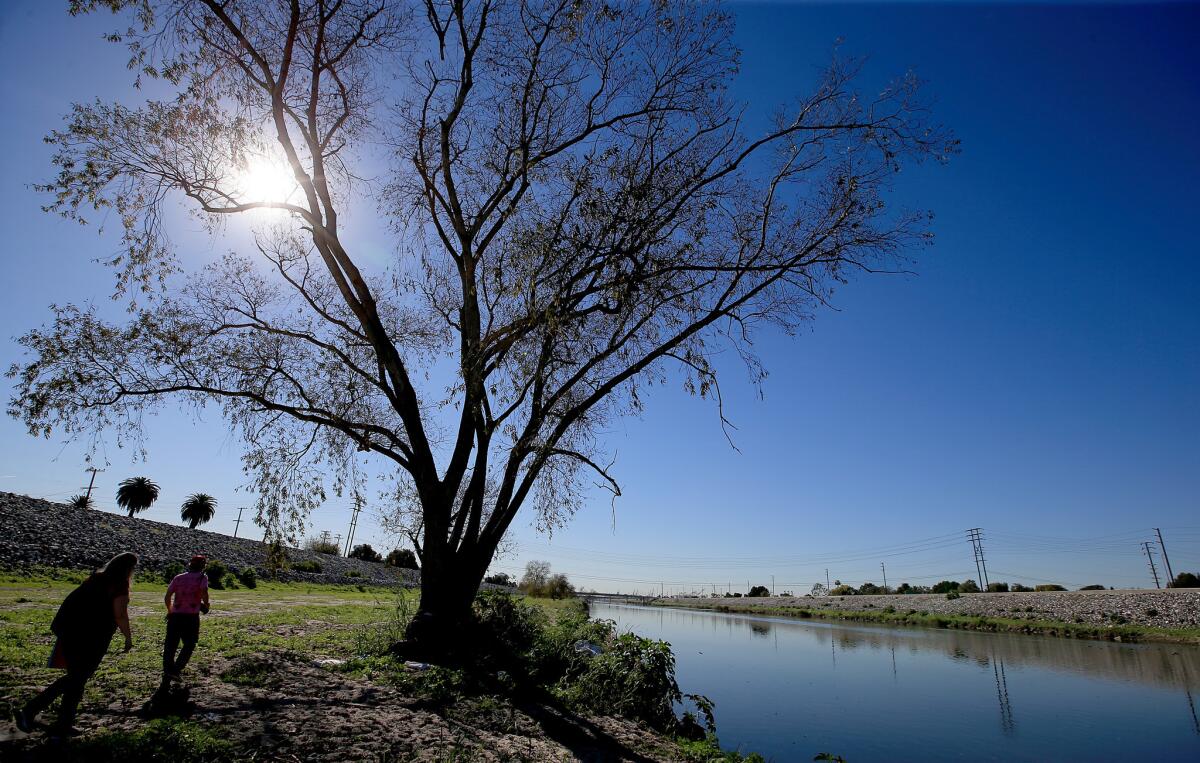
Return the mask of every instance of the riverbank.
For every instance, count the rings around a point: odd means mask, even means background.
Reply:
[[[415,593],[274,583],[258,590],[213,592],[214,611],[204,619],[200,644],[185,677],[191,696],[166,718],[149,719],[143,707],[157,686],[163,629],[161,586],[140,581],[131,596],[131,618],[135,647],[128,655],[114,647],[88,686],[77,724],[84,734],[66,745],[50,745],[43,734],[21,735],[6,712],[0,720],[0,759],[46,761],[170,760],[174,761],[299,760],[559,761],[564,760],[678,761],[741,760],[740,756],[725,756],[710,745],[680,743],[645,724],[609,714],[578,712],[552,701],[498,691],[461,691],[462,675],[440,668],[410,669],[402,661],[365,657],[396,636],[397,613]],[[50,620],[72,583],[24,580],[9,575],[0,585],[0,706],[10,711],[62,673],[44,668],[51,647]]]
[[[1032,634],[1061,637],[1129,642],[1146,641],[1200,645],[1200,589],[1167,589],[1148,591],[1024,592],[965,594],[949,600],[944,594],[827,597],[679,598],[653,600],[652,605],[807,619],[843,620],[938,628]]]

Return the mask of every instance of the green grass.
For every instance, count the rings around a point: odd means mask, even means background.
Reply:
[[[219,730],[209,730],[197,724],[172,718],[151,721],[143,728],[136,731],[106,731],[84,738],[72,740],[61,746],[46,746],[29,753],[29,760],[50,763],[125,763],[129,761],[170,761],[174,763],[221,763],[245,758],[236,755],[233,744],[219,736]]]
[[[1200,629],[1188,628],[1165,628],[1127,624],[1117,625],[1098,625],[1046,619],[1025,619],[972,615],[942,614],[909,611],[812,609],[796,606],[763,606],[722,603],[712,605],[659,600],[653,603],[659,606],[687,608],[806,619],[839,620],[878,623],[893,625],[1040,635],[1067,638],[1129,642],[1152,642],[1200,644]]]

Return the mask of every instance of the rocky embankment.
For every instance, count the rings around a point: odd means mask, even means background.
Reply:
[[[261,542],[93,510],[87,510],[15,494],[0,492],[0,568],[15,569],[43,566],[83,569],[95,568],[122,551],[132,551],[140,555],[140,569],[161,571],[173,563],[185,563],[193,554],[200,553],[236,569],[254,566],[263,577],[266,546]],[[321,565],[322,573],[310,573],[288,570],[280,574],[280,579],[324,583],[356,583],[411,586],[419,584],[419,573],[370,562],[288,548],[289,562],[314,561]]]
[[[1128,624],[1161,628],[1200,628],[1200,589],[1164,589],[1049,592],[989,593],[964,594],[955,599],[947,599],[945,594],[869,595],[819,597],[707,598],[668,600],[671,605],[719,609],[723,606],[751,612],[754,608],[792,608],[809,610],[870,611],[880,612],[889,607],[900,613],[912,611],[941,615],[980,616],[1015,619],[1052,620],[1069,623],[1108,626]]]

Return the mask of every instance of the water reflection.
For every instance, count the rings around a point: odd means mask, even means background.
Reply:
[[[595,605],[593,615],[615,619],[620,627],[671,641],[676,651],[682,689],[703,693],[715,700],[722,742],[761,752],[779,761],[809,759],[819,750],[833,750],[854,761],[911,759],[918,750],[923,760],[971,760],[1120,759],[1200,760],[1200,724],[1196,708],[1200,687],[1200,649],[1190,646],[1121,644],[961,631],[887,627],[630,606]]]

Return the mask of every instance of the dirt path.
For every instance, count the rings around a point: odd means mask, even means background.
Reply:
[[[520,707],[495,703],[462,703],[449,709],[406,697],[391,689],[320,667],[308,659],[285,653],[271,653],[257,660],[265,670],[252,687],[225,682],[218,676],[233,665],[222,658],[188,679],[189,701],[180,715],[215,730],[235,744],[240,756],[260,761],[640,761],[674,759],[658,735],[631,722],[612,718],[583,718],[541,706]],[[111,697],[107,707],[85,707],[76,725],[89,736],[103,731],[136,731],[146,724],[141,698]],[[0,757],[7,761],[47,760],[44,734],[23,735],[8,721],[0,726]]]

